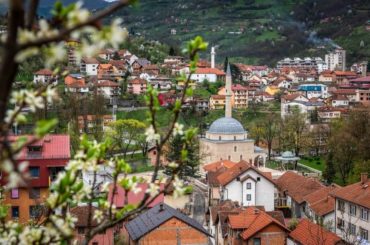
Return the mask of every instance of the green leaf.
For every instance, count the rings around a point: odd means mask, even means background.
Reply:
[[[35,132],[36,136],[40,138],[41,137],[45,136],[47,134],[58,124],[58,120],[56,118],[52,118],[54,119],[42,120],[38,121],[36,124]]]

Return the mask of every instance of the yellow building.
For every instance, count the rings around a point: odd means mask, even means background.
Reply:
[[[212,95],[210,98],[209,106],[211,110],[218,109],[224,109],[225,107],[225,95]]]

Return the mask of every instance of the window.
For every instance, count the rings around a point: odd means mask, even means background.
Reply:
[[[84,234],[85,232],[84,227],[78,227],[78,234]]]
[[[19,207],[17,206],[12,206],[12,218],[19,218]]]
[[[344,201],[340,200],[338,200],[338,204],[337,209],[338,211],[345,212],[345,205]]]
[[[228,158],[229,162],[231,160],[231,156],[229,154]]]
[[[19,189],[17,188],[13,188],[11,191],[11,198],[14,199],[18,199],[19,197]]]
[[[363,208],[361,208],[361,219],[364,220],[368,221],[368,215],[369,213],[367,209]]]
[[[260,177],[257,177],[257,181],[260,181],[261,180]]]
[[[351,223],[349,223],[349,233],[352,235],[356,235],[356,225],[355,225]]]
[[[234,141],[236,141],[236,136],[234,136]]]
[[[42,207],[40,205],[36,205],[34,206],[29,206],[29,216],[32,218],[37,218],[41,216],[42,212]]]
[[[30,174],[32,178],[39,178],[40,174],[40,168],[38,167],[30,167],[29,170]]]
[[[251,201],[251,194],[247,194],[247,201]]]
[[[31,188],[29,191],[29,198],[32,199],[36,199],[40,198],[40,188]]]
[[[337,228],[341,230],[344,228],[344,220],[339,218],[337,220]]]
[[[93,242],[92,245],[98,245],[98,242]]]
[[[350,205],[350,215],[355,216],[356,216],[356,206],[354,205]]]
[[[254,238],[253,241],[253,245],[261,245],[261,239],[259,238]]]
[[[234,152],[237,152],[237,146],[234,146]]]
[[[247,189],[251,189],[251,183],[247,183],[246,187]]]
[[[364,229],[360,227],[360,237],[364,240],[368,241],[369,237],[368,234],[368,230]]]

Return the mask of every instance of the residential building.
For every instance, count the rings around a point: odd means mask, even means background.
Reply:
[[[331,105],[334,107],[348,107],[349,105],[349,99],[344,95],[334,94],[336,95],[334,95],[330,98],[331,102]]]
[[[220,109],[224,109],[225,107],[225,95],[211,95],[209,102],[209,105],[211,110]]]
[[[334,76],[334,81],[339,87],[346,88],[350,87],[349,81],[357,78],[358,77],[357,74],[351,71],[335,71],[333,72]]]
[[[66,92],[79,93],[83,94],[86,93],[90,92],[89,86],[85,83],[85,78],[83,75],[79,74],[70,74],[65,77],[64,82],[66,86],[65,89]]]
[[[68,66],[73,67],[77,65],[80,61],[78,60],[77,59],[75,50],[80,47],[81,43],[79,41],[70,39],[71,40],[66,41],[67,52],[68,56]]]
[[[53,82],[53,83],[57,81],[56,80],[57,76],[49,69],[42,69],[34,73],[34,77],[33,82],[36,84],[41,84]]]
[[[243,86],[239,84],[236,84],[232,86],[232,93],[231,100],[232,108],[236,109],[241,108],[247,108],[248,106],[248,87]],[[226,91],[225,87],[219,88],[218,95],[220,95],[226,96]]]
[[[277,62],[277,68],[279,69],[288,68],[309,69],[315,68],[319,73],[320,72],[324,70],[328,69],[327,63],[325,63],[323,59],[319,57],[315,57],[309,58],[311,57],[300,58],[296,57],[294,58],[284,58],[284,59]]]
[[[309,99],[314,98],[324,98],[322,99],[328,98],[328,89],[327,85],[321,84],[302,84],[304,85],[299,85],[298,90],[300,92],[306,97]]]
[[[350,70],[360,75],[365,76],[367,75],[367,70],[368,62],[366,61],[364,61],[360,63],[355,63],[351,66]]]
[[[275,208],[288,207],[291,212],[291,217],[301,218],[304,214],[305,210],[305,202],[304,197],[307,195],[324,187],[318,180],[300,175],[296,173],[291,171],[287,171],[275,181],[276,184],[279,191],[279,196],[276,200]]]
[[[129,80],[127,85],[127,89],[128,93],[139,95],[141,94],[145,94],[147,89],[147,81],[143,79],[137,78],[135,79]]]
[[[157,89],[161,91],[167,91],[172,89],[172,87],[174,84],[170,78],[166,76],[157,76],[155,77],[150,79],[148,82],[152,87]]]
[[[200,83],[206,80],[209,82],[213,83],[217,81],[224,81],[225,79],[225,72],[220,70],[216,68],[197,68],[195,72],[192,74],[190,78],[195,81],[199,83]]]
[[[98,72],[99,61],[95,58],[82,58],[81,62],[80,63],[80,72],[89,76],[97,76]]]
[[[370,89],[370,76],[364,76],[366,77],[362,77],[354,79],[349,80],[349,87],[353,89],[362,89],[366,90]]]
[[[146,211],[127,223],[125,227],[128,233],[128,244],[147,244],[149,245],[154,244],[171,245],[175,244],[204,245],[208,245],[210,235],[208,231],[204,229],[202,225],[195,220],[187,216],[165,204],[159,204]]]
[[[317,224],[313,223],[307,219],[301,219],[293,231],[291,231],[288,237],[286,245],[340,245],[344,245],[341,238],[336,235],[336,234],[331,232],[327,230],[323,227]]]
[[[215,243],[212,244],[221,244],[220,240],[222,241],[223,239],[221,234],[217,232],[218,228],[216,221],[218,217],[221,212],[229,212],[233,210],[235,211],[239,208],[240,208],[237,202],[233,202],[230,200],[224,200],[226,201],[221,201],[218,203],[210,206],[206,214],[206,218],[208,219],[208,227],[210,234],[213,236]],[[236,214],[239,212],[233,212]]]
[[[115,82],[108,80],[98,80],[98,81],[94,83],[94,88],[95,88],[97,93],[102,95],[103,96],[108,99],[111,99],[120,95],[121,93],[121,88],[119,84]]]
[[[26,223],[32,219],[40,218],[43,214],[44,211],[43,204],[48,196],[50,183],[56,178],[58,173],[64,169],[70,159],[70,137],[67,135],[47,135],[41,139],[23,148],[19,155],[17,155],[17,162],[21,163],[26,161],[29,163],[28,170],[30,174],[30,179],[26,186],[21,186],[17,188],[14,188],[9,191],[5,191],[3,196],[5,205],[9,205],[9,212],[8,219],[17,220],[22,224]],[[8,176],[2,174],[1,181],[1,185],[4,186],[8,181]],[[8,140],[13,141],[18,140],[18,136],[13,136]],[[32,140],[34,136],[25,136],[29,142]]]
[[[102,132],[106,130],[109,126],[110,123],[114,121],[114,119],[112,115],[85,115],[81,116],[78,116],[78,124],[80,133],[88,133],[86,134],[97,132]]]
[[[321,83],[324,83],[329,84],[334,82],[335,80],[335,74],[331,71],[327,70],[320,73],[322,74],[319,75],[319,79],[317,80]]]
[[[305,114],[307,123],[309,123],[312,117],[312,115],[315,115],[315,111],[319,108],[324,105],[324,103],[315,99],[313,99],[305,101],[305,99],[300,99],[301,97],[297,97],[296,99],[290,100],[285,100],[288,96],[284,98],[282,98],[281,107],[281,117],[284,118],[288,115],[289,115],[295,110],[299,110],[299,112]],[[303,95],[302,97],[305,98]]]
[[[365,90],[363,89],[359,90],[358,88],[356,91],[356,102],[362,103],[361,104],[366,106],[370,105],[370,89]]]
[[[363,173],[361,176],[361,181],[344,187],[338,190],[333,193],[335,200],[335,232],[344,240],[350,243],[354,243],[359,238],[363,241],[369,242],[370,224],[370,186],[370,180],[368,177],[368,173]]]
[[[270,215],[262,209],[255,207],[249,207],[237,214],[229,214],[227,218],[228,227],[227,228],[227,236],[225,240],[225,244],[251,244],[255,245],[260,244],[282,244],[280,245],[286,244],[286,239],[289,233],[289,229],[285,227],[284,219],[282,213],[274,213]]]
[[[351,102],[356,102],[356,90],[354,89],[336,89],[330,93],[333,95],[342,95],[347,97],[350,103]]]
[[[322,106],[324,107],[319,107],[317,110],[319,121],[325,123],[329,122],[334,119],[338,119],[342,117],[343,114],[347,113],[348,110],[343,108],[328,106]]]
[[[140,58],[133,60],[130,64],[134,72],[138,72],[142,71],[144,67],[151,64],[151,62],[145,58]]]
[[[244,161],[242,161],[228,169],[216,177],[220,185],[221,200],[226,200],[237,201],[242,206],[262,206],[266,211],[274,211],[274,202],[275,184],[270,173],[264,173]]]
[[[327,66],[327,69],[332,71],[337,70],[345,71],[346,69],[346,51],[343,49],[339,47],[333,51],[325,55],[325,62]]]

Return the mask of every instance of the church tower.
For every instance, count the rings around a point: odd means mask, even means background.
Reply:
[[[232,108],[231,104],[232,90],[232,79],[230,67],[229,62],[227,66],[226,78],[226,82],[225,87],[226,91],[225,100],[225,117],[227,118],[231,118],[232,116]]]

